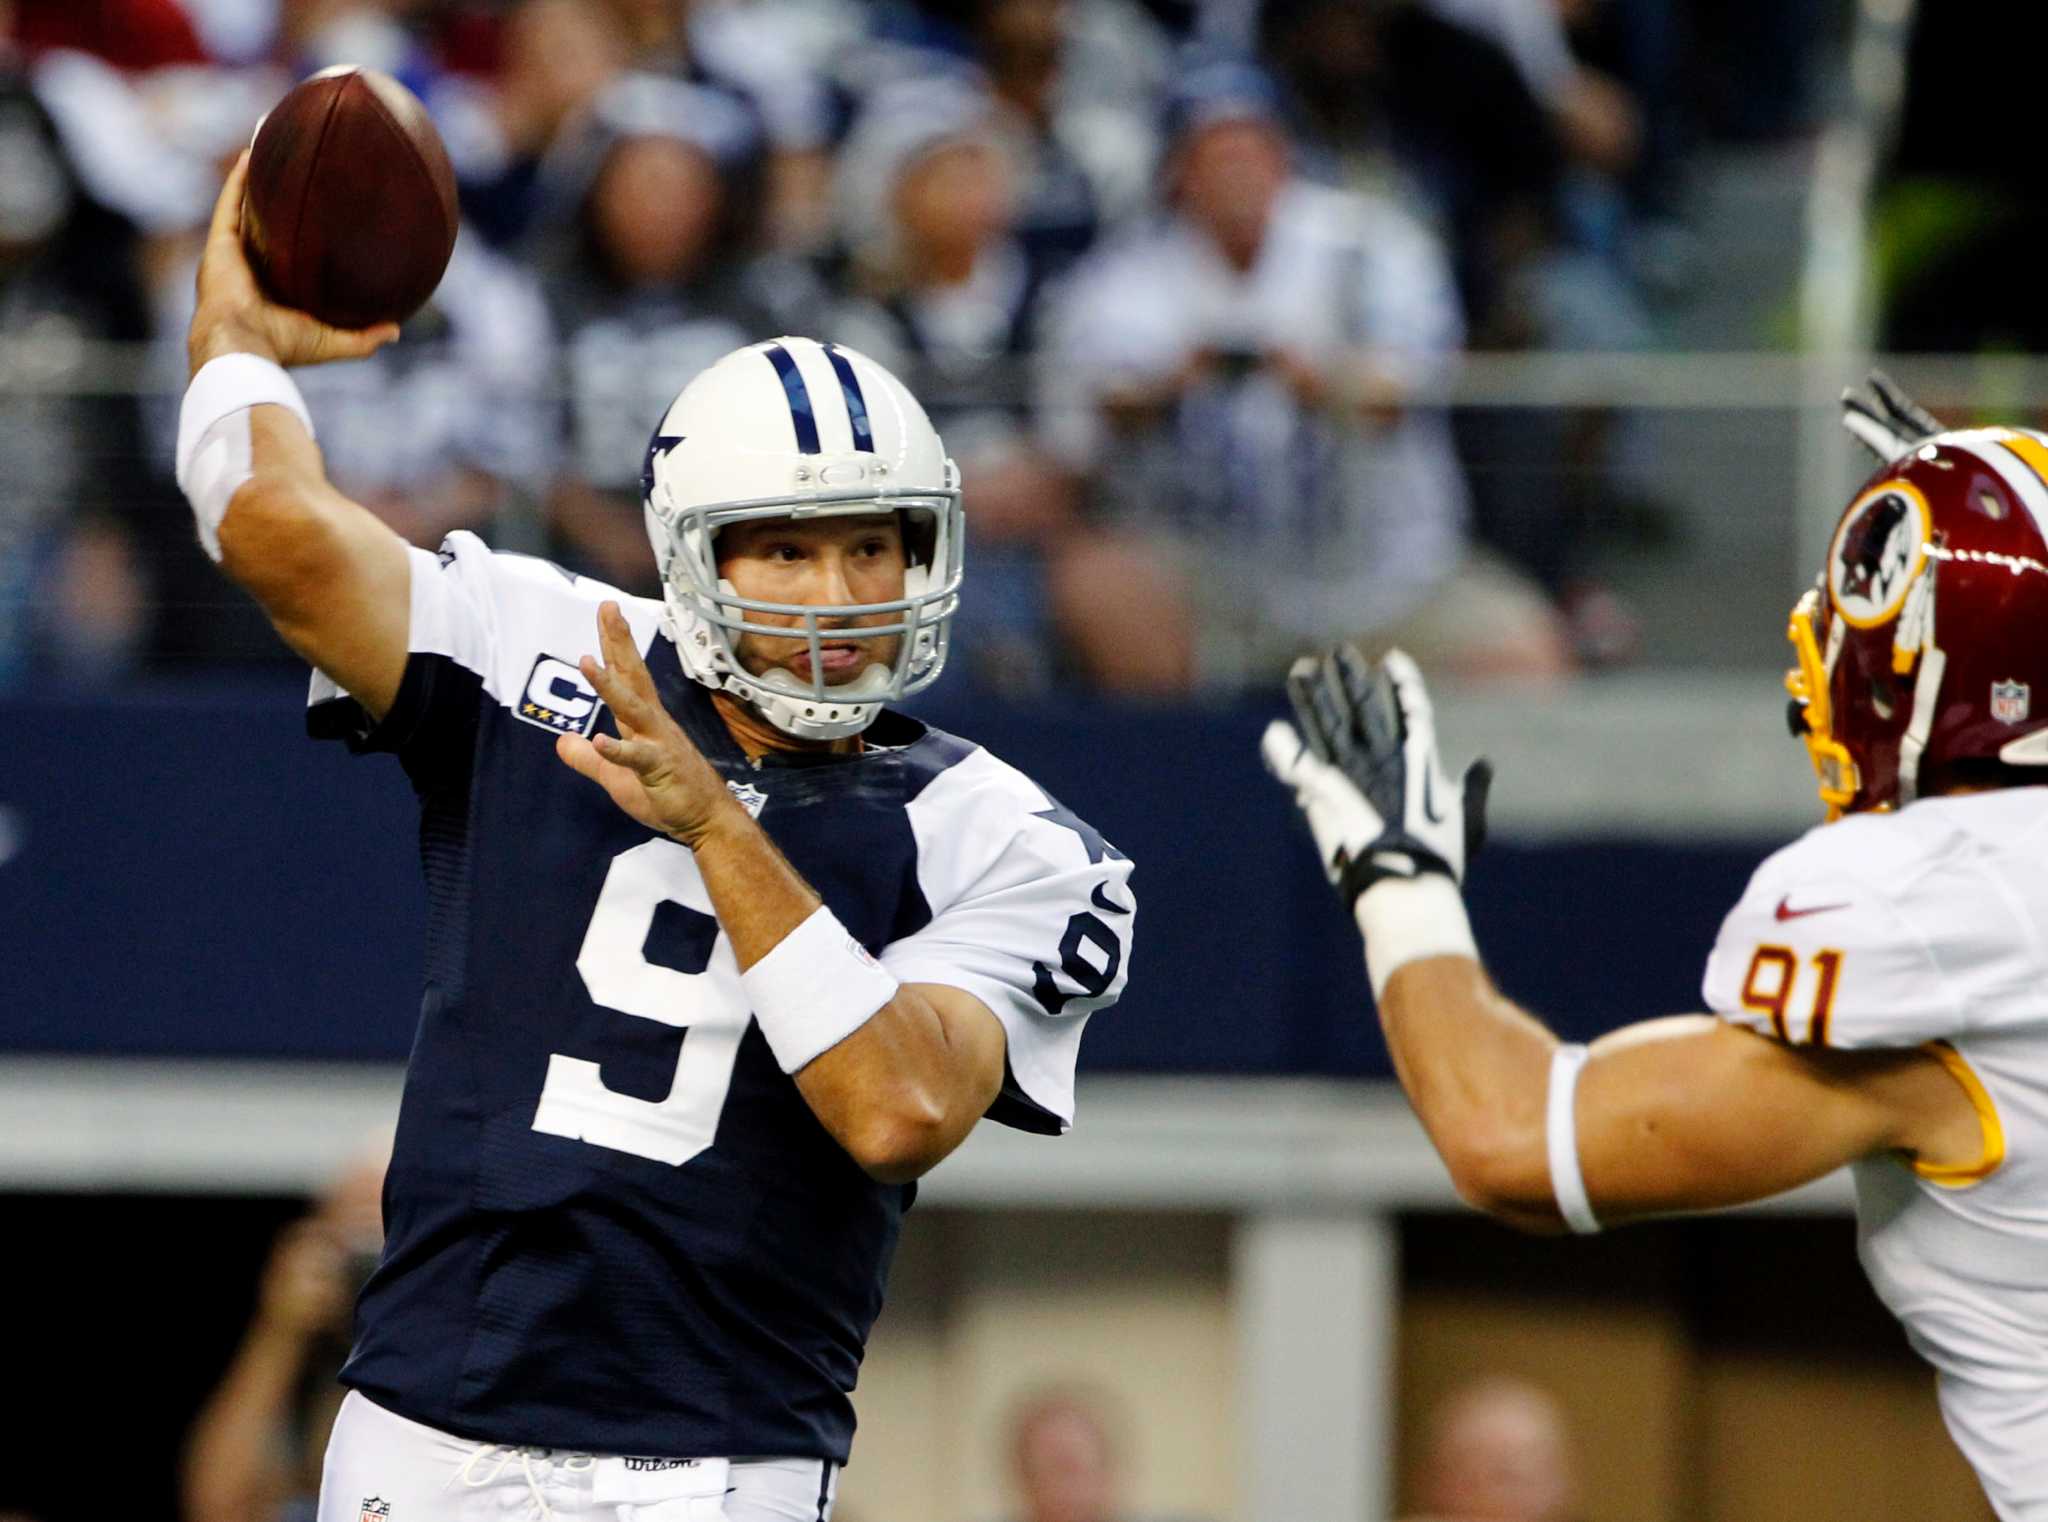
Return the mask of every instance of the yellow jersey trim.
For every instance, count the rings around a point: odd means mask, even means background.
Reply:
[[[1977,1114],[1982,1137],[1982,1150],[1977,1162],[1963,1165],[1939,1165],[1916,1162],[1912,1166],[1919,1177],[1944,1188],[1964,1188],[1986,1179],[2002,1165],[2006,1155],[2005,1134],[1994,1101],[1967,1061],[1946,1041],[1928,1043],[1927,1049],[1940,1060],[1964,1090]]]

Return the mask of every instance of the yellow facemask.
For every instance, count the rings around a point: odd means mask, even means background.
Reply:
[[[1819,781],[1819,795],[1826,806],[1829,823],[1840,818],[1854,798],[1858,788],[1858,770],[1846,747],[1832,737],[1829,675],[1819,639],[1819,589],[1809,589],[1793,607],[1787,635],[1794,648],[1798,665],[1785,676],[1786,691],[1801,708],[1805,742]]]

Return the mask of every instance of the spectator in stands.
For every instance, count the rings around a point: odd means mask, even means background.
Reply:
[[[1576,220],[1580,235],[1607,243],[1620,237],[1613,224],[1619,184],[1632,173],[1643,151],[1644,120],[1640,104],[1619,80],[1582,62],[1575,54],[1566,19],[1585,19],[1601,0],[1428,0],[1428,8],[1443,18],[1486,37],[1511,58],[1524,85],[1548,115],[1568,171],[1566,187],[1566,210],[1581,202]]]
[[[146,596],[125,514],[134,506],[124,488],[141,448],[132,398],[81,393],[93,342],[140,339],[147,327],[135,267],[134,228],[92,197],[24,62],[0,36],[0,279],[0,339],[8,346],[9,372],[0,382],[0,691],[22,677],[33,659],[86,679],[119,674],[134,654]],[[93,585],[104,600],[82,606],[70,595]]]
[[[1650,295],[1679,295],[1691,274],[1692,239],[1678,221],[1683,199],[1686,93],[1678,82],[1678,23],[1671,0],[1426,0],[1436,15],[1487,38],[1511,58],[1526,88],[1548,114],[1561,151],[1560,209],[1567,242],[1605,257]]]
[[[1563,153],[1549,116],[1529,89],[1512,56],[1488,37],[1440,17],[1426,6],[1390,4],[1387,0],[1273,0],[1260,11],[1260,43],[1303,126],[1305,147],[1325,161],[1328,175],[1345,184],[1390,186],[1445,234],[1471,339],[1476,348],[1511,347],[1504,329],[1530,321],[1510,291],[1521,271],[1557,241]]]
[[[757,164],[760,145],[753,117],[723,92],[652,74],[625,75],[601,94],[579,136],[555,155],[553,198],[570,211],[550,230],[553,245],[545,256],[548,290],[565,349],[570,455],[550,502],[551,552],[566,563],[628,589],[653,591],[654,566],[641,517],[639,465],[652,426],[689,377],[731,349],[805,324],[810,293],[779,288],[745,254],[752,230],[744,184]]]
[[[28,564],[38,588],[29,622],[30,665],[40,680],[57,680],[70,690],[107,686],[132,673],[141,662],[149,629],[151,588],[144,576],[135,536],[109,514],[94,512],[77,515],[63,530],[46,557]]]
[[[920,395],[963,473],[973,528],[977,597],[956,626],[959,667],[982,688],[1014,692],[1042,691],[1069,667],[1103,688],[1159,692],[1187,685],[1186,615],[1154,566],[1142,554],[1081,522],[1073,479],[1040,446],[1033,431],[1028,377],[1045,277],[1026,252],[1016,229],[1016,162],[990,96],[962,75],[878,91],[848,137],[840,157],[838,202],[861,299],[839,305],[826,326],[836,337],[887,365]]]
[[[1648,300],[1667,300],[1685,295],[1697,273],[1695,238],[1682,223],[1691,186],[1688,161],[1695,130],[1695,102],[1682,77],[1687,30],[1679,0],[1552,0],[1579,69],[1578,82],[1593,81],[1596,95],[1603,90],[1619,92],[1636,121],[1633,155],[1603,162],[1583,147],[1572,154],[1577,162],[1611,176],[1623,203],[1624,266]],[[1575,128],[1560,128],[1571,152]]]
[[[1559,620],[1539,592],[1502,567],[1469,555],[1464,536],[1467,496],[1442,409],[1429,399],[1454,364],[1462,326],[1449,268],[1430,234],[1391,201],[1298,179],[1272,83],[1252,66],[1228,58],[1197,64],[1178,85],[1170,106],[1164,216],[1154,229],[1082,266],[1052,323],[1044,370],[1050,427],[1067,460],[1094,473],[1106,517],[1146,530],[1181,564],[1201,614],[1202,676],[1213,684],[1272,679],[1306,645],[1354,635],[1377,647],[1396,641],[1439,669],[1466,678],[1554,679],[1569,668]]]
[[[863,93],[922,85],[947,72],[986,84],[994,100],[996,125],[1005,137],[1018,183],[1014,233],[1040,274],[1057,273],[1092,246],[1106,229],[1132,220],[1144,210],[1156,148],[1151,100],[1169,72],[1167,43],[1155,21],[1132,0],[926,0],[886,14],[865,59]]]
[[[1378,0],[1274,0],[1262,12],[1262,37],[1309,128],[1311,144],[1337,176],[1357,183],[1394,183],[1448,239],[1473,349],[1614,352],[1644,347],[1649,333],[1640,300],[1616,263],[1574,238],[1567,191],[1570,161],[1555,114],[1533,93],[1511,54],[1492,38],[1418,6]],[[1624,453],[1616,414],[1605,409],[1472,408],[1458,418],[1460,445],[1474,466],[1474,524],[1479,536],[1583,621],[1573,640],[1589,654],[1612,659],[1629,641],[1610,597],[1584,580],[1590,527],[1612,503]]]
[[[1142,102],[1096,103],[1072,100],[1061,90],[1069,56],[1078,44],[1074,0],[993,0],[976,8],[975,33],[978,54],[1016,145],[1020,176],[1017,230],[1020,243],[1042,274],[1059,273],[1094,245],[1105,226],[1140,212],[1154,152]]]
[[[1570,1522],[1578,1501],[1578,1488],[1563,1411],[1553,1395],[1530,1383],[1506,1377],[1488,1377],[1456,1389],[1433,1413],[1426,1448],[1414,1489],[1419,1522]]]
[[[598,0],[525,0],[508,13],[497,36],[497,69],[487,78],[451,74],[436,90],[430,105],[456,169],[465,218],[494,246],[513,247],[527,235],[539,210],[541,167],[548,154],[609,84],[626,72],[631,54],[629,34],[614,9]]]
[[[337,1378],[349,1349],[353,1303],[382,1246],[381,1192],[389,1145],[349,1168],[304,1218],[279,1235],[261,1279],[256,1310],[239,1348],[188,1434],[182,1487],[186,1522],[312,1522],[329,1429],[344,1392]]]
[[[606,0],[624,20],[631,44],[633,67],[730,94],[756,116],[760,140],[763,209],[760,229],[776,247],[810,248],[827,234],[830,219],[831,139],[837,120],[837,104],[824,79],[807,65],[818,20],[801,15],[802,7],[696,3],[692,0]]]
[[[1069,1386],[1042,1391],[1027,1398],[1016,1410],[1009,1424],[1012,1472],[1018,1506],[1015,1522],[1137,1522],[1122,1500],[1123,1464],[1110,1402],[1099,1393]]]

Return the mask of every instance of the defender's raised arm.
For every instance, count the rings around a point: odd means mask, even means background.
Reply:
[[[1265,737],[1265,760],[1304,808],[1329,877],[1358,919],[1383,1029],[1398,1077],[1464,1199],[1516,1226],[1591,1231],[1628,1217],[1736,1205],[1785,1191],[1871,1155],[1895,1151],[1933,1172],[1964,1170],[1979,1161],[1985,1145],[1971,1097],[1937,1053],[1901,1041],[1897,1049],[1853,1052],[1774,1040],[1703,1016],[1643,1020],[1586,1047],[1568,1045],[1496,990],[1480,962],[1460,893],[1464,871],[1482,841],[1486,763],[1454,780],[1438,757],[1430,700],[1418,671],[1396,651],[1374,672],[1348,647],[1297,665],[1289,685],[1301,730],[1276,722]]]

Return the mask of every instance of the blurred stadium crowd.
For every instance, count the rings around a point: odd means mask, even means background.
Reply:
[[[340,61],[386,68],[427,100],[458,166],[466,228],[442,291],[391,352],[304,380],[334,480],[422,544],[461,526],[638,591],[653,575],[636,499],[646,433],[673,392],[713,356],[780,331],[831,335],[896,367],[931,410],[968,483],[975,578],[951,683],[1024,695],[1057,683],[1144,694],[1221,691],[1270,676],[1301,643],[1342,634],[1404,644],[1450,675],[1544,681],[1629,652],[1629,616],[1586,575],[1588,543],[1626,492],[1625,414],[1498,408],[1453,414],[1443,395],[1462,349],[1615,350],[1653,342],[1657,309],[1698,277],[1683,219],[1686,151],[1703,131],[1763,139],[1807,126],[1803,71],[1818,6],[1643,0],[347,0],[0,0],[0,691],[29,667],[79,683],[281,657],[273,636],[200,557],[168,474],[197,240],[222,170],[292,79]],[[1717,68],[1739,35],[1764,63]]]

